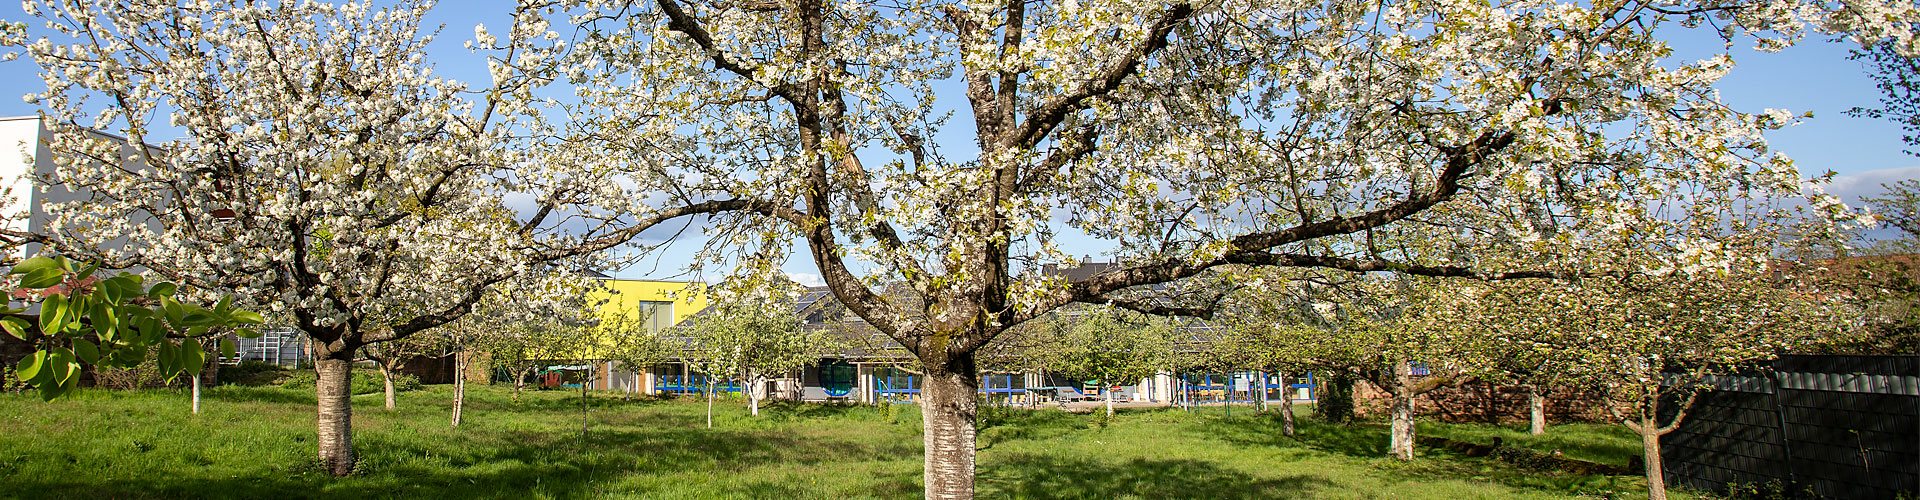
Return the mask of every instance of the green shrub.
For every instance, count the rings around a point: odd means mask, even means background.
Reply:
[[[257,386],[280,385],[284,379],[293,374],[287,369],[277,365],[260,361],[248,360],[235,365],[222,367],[218,373],[219,383],[249,386]]]
[[[351,382],[350,392],[357,395],[384,392],[384,379],[377,370],[355,370]],[[292,389],[313,389],[317,381],[317,374],[309,369],[292,373],[281,381],[280,387]],[[395,373],[394,382],[396,392],[404,392],[420,389],[421,385],[417,377],[402,373]]]
[[[157,359],[158,347],[151,347],[147,358],[137,366],[125,368],[118,368],[93,365],[95,386],[117,390],[132,390],[167,386],[166,378],[160,374]]]

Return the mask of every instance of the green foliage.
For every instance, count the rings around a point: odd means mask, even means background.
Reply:
[[[384,393],[384,378],[377,370],[354,370],[350,384],[350,391],[353,395]],[[310,370],[300,370],[281,380],[279,387],[311,392],[317,382],[317,374]],[[423,388],[418,378],[408,374],[395,372],[394,376],[395,392],[415,391]]]
[[[739,380],[749,374],[776,374],[793,370],[818,359],[822,353],[832,351],[836,343],[825,331],[802,329],[800,321],[787,310],[787,304],[771,301],[734,300],[711,306],[686,333],[689,339],[690,360],[703,373]]]
[[[291,376],[291,371],[284,367],[260,361],[249,360],[230,366],[222,367],[218,373],[218,383],[223,384],[234,384],[248,386],[279,385],[283,379]]]
[[[1106,307],[1089,307],[1074,315],[1062,315],[1052,320],[1051,337],[1040,343],[1051,348],[1040,356],[1049,370],[1073,377],[1098,380],[1107,385],[1122,385],[1151,376],[1159,371],[1174,368],[1175,329],[1166,320]]]
[[[135,366],[120,367],[97,365],[93,367],[95,385],[98,387],[117,390],[132,390],[167,386],[167,378],[160,373],[157,360],[150,355],[146,360]]]
[[[1902,138],[1908,145],[1917,147],[1906,152],[1920,157],[1920,58],[1900,54],[1895,41],[1885,41],[1863,49],[1856,49],[1849,58],[1864,61],[1870,66],[1870,75],[1883,95],[1880,108],[1855,107],[1847,112],[1851,115],[1887,120],[1900,125],[1906,135]]]
[[[22,261],[7,272],[13,289],[26,291],[30,297],[26,302],[39,305],[38,315],[27,314],[31,309],[0,308],[0,329],[36,348],[16,365],[13,375],[20,381],[38,388],[41,398],[49,400],[75,391],[86,365],[113,368],[138,367],[152,354],[160,373],[169,380],[181,374],[198,375],[209,360],[198,339],[234,331],[246,336],[258,335],[242,326],[262,322],[259,314],[232,309],[230,298],[223,298],[211,309],[177,300],[179,286],[163,282],[148,285],[141,276],[125,273],[102,279],[94,277],[99,265],[80,266],[67,258],[39,256]],[[231,352],[231,346],[222,340],[222,351]]]
[[[1897,229],[1904,233],[1904,239],[1908,241],[1903,250],[1914,251],[1913,239],[1920,238],[1920,179],[1907,179],[1891,184],[1882,184],[1885,192],[1877,197],[1868,197],[1862,198],[1886,225]]]
[[[1319,399],[1315,407],[1315,414],[1322,420],[1329,423],[1346,424],[1353,420],[1355,407],[1353,391],[1355,378],[1351,373],[1345,370],[1331,370],[1318,380],[1324,381],[1317,392]]]

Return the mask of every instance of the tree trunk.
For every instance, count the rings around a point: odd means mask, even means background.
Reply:
[[[1286,373],[1282,372],[1277,374],[1279,379],[1279,383],[1282,387],[1281,409],[1283,434],[1290,437],[1295,435],[1295,419],[1292,388]]]
[[[949,361],[944,367],[928,367],[922,391],[921,404],[923,413],[925,458],[923,473],[926,499],[971,499],[974,495],[974,485],[978,380],[976,364],[971,356]]]
[[[1223,382],[1223,390],[1224,398],[1222,402],[1226,418],[1231,418],[1231,407],[1233,402],[1234,392],[1234,383],[1232,374],[1226,374]]]
[[[1530,419],[1529,419],[1530,427],[1529,431],[1531,435],[1541,435],[1545,433],[1547,425],[1545,411],[1546,395],[1537,385],[1530,385],[1528,394]]]
[[[1408,361],[1399,361],[1394,363],[1390,391],[1392,395],[1392,418],[1390,447],[1389,451],[1391,456],[1403,460],[1413,460],[1413,444],[1415,439],[1414,414],[1414,397],[1412,384],[1411,365]]]
[[[317,412],[317,452],[324,469],[335,476],[344,476],[352,473],[355,463],[355,456],[352,444],[350,385],[351,369],[351,350],[344,353],[330,353],[315,357]],[[324,352],[324,349],[315,349],[316,353]]]
[[[514,378],[511,396],[512,401],[518,402],[522,390],[526,384],[527,377],[532,370],[529,368],[527,369],[516,369],[514,372]]]
[[[455,368],[454,393],[451,411],[451,427],[458,427],[461,423],[464,404],[465,388],[467,366],[466,352],[457,349],[455,353]]]
[[[193,374],[191,382],[191,412],[196,415],[200,413],[201,389],[201,374]]]
[[[757,377],[750,371],[742,372],[743,390],[749,402],[750,411],[750,415],[754,417],[759,417],[758,405],[759,393],[762,386],[759,382]]]
[[[1114,408],[1113,395],[1112,396],[1113,391],[1111,387],[1105,387],[1105,403],[1106,415],[1109,417],[1113,417],[1115,412]]]
[[[1253,380],[1250,383],[1250,398],[1254,407],[1256,414],[1265,414],[1268,409],[1268,397],[1269,391],[1267,373],[1263,371],[1255,371]]]
[[[706,424],[706,428],[712,428],[713,412],[714,388],[713,380],[709,376],[707,392],[707,401]]]
[[[397,409],[396,392],[392,373],[392,369],[387,366],[388,364],[384,359],[378,362],[384,381],[385,407],[386,411],[393,411]]]
[[[1667,500],[1667,494],[1661,456],[1660,434],[1657,430],[1657,422],[1651,418],[1643,419],[1641,432],[1646,479],[1648,484],[1650,500]]]
[[[588,386],[592,378],[592,368],[591,363],[587,363],[588,368],[582,372],[582,378],[580,382],[580,387],[581,431],[581,449],[583,453],[586,447],[589,422],[587,397],[588,399]]]

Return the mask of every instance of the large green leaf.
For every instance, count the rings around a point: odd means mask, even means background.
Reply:
[[[43,256],[38,256],[29,259],[15,266],[10,270],[9,274],[25,274],[42,269],[59,269],[61,266],[55,259]]]
[[[188,309],[182,317],[180,324],[183,326],[196,326],[203,327],[218,323],[218,318],[211,314],[197,308]]]
[[[162,298],[162,308],[164,312],[167,323],[173,327],[178,327],[184,323],[185,309],[183,304],[170,298]]]
[[[166,331],[164,322],[159,318],[149,316],[141,319],[137,326],[140,334],[142,344],[153,344],[161,341],[164,337]]]
[[[100,267],[100,263],[91,263],[81,270],[76,276],[75,280],[84,280],[93,275]]]
[[[171,283],[162,282],[153,286],[146,294],[151,298],[159,299],[160,298],[172,297],[177,291],[178,286]]]
[[[231,338],[221,338],[219,341],[219,346],[222,357],[226,359],[237,359],[237,350],[235,344]]]
[[[113,340],[119,321],[119,317],[113,314],[114,309],[104,301],[95,300],[89,307],[89,321],[96,335],[103,340],[109,341]]]
[[[40,383],[40,379],[47,373],[46,367],[47,351],[36,351],[21,359],[16,368],[16,376],[19,380],[35,384]]]
[[[176,346],[169,342],[159,342],[156,354],[156,361],[163,375],[167,375],[170,379],[172,375],[177,372],[178,367],[176,351]]]
[[[187,338],[182,342],[181,349],[182,364],[185,371],[189,374],[196,376],[200,374],[206,364],[205,353],[199,341],[193,338]]]
[[[76,357],[71,350],[59,347],[48,349],[48,355],[46,360],[47,368],[52,370],[53,383],[65,385],[68,379],[77,377],[79,371]]]
[[[63,394],[63,388],[57,384],[51,383],[41,383],[36,386],[43,401],[50,401],[58,397]]]
[[[263,323],[264,319],[262,315],[256,312],[241,310],[235,311],[228,317],[232,321],[243,324],[256,324]]]
[[[27,340],[28,330],[34,326],[26,320],[16,316],[10,316],[0,320],[0,329],[4,329],[8,333],[13,336],[22,340]]]
[[[43,289],[57,285],[64,279],[65,271],[57,268],[42,268],[26,273],[21,280],[20,287],[31,289]]]
[[[98,283],[98,287],[111,304],[120,304],[124,299],[139,293],[128,274],[109,278]]]
[[[73,351],[81,362],[88,364],[97,364],[100,357],[98,348],[94,343],[84,339],[73,339]]]
[[[67,306],[66,296],[60,295],[52,295],[43,302],[39,319],[39,327],[43,335],[57,335],[64,325]]]

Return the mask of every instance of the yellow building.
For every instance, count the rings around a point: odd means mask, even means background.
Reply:
[[[609,324],[641,325],[636,330],[654,334],[708,307],[708,299],[704,283],[669,281],[635,280],[608,278],[596,278],[602,286],[589,293],[589,299],[599,304],[602,321]]]
[[[695,282],[620,279],[596,275],[600,286],[587,293],[590,302],[597,304],[603,335],[652,335],[674,325],[708,307],[706,284]],[[590,388],[651,393],[652,384],[649,367],[628,367],[590,352],[585,356],[595,372]]]

